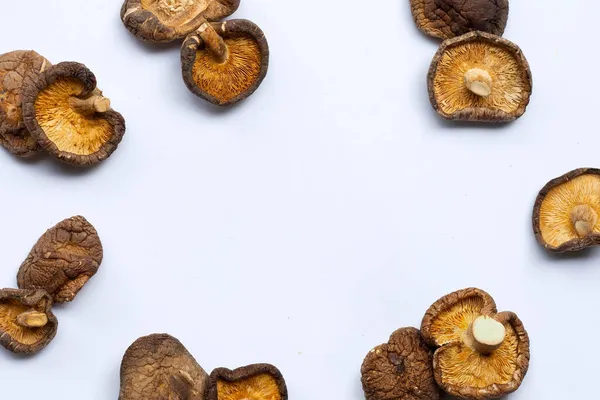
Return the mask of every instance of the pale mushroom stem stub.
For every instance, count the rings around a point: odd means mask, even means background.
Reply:
[[[227,60],[228,54],[228,48],[224,40],[208,22],[201,25],[197,32],[203,41],[208,50],[218,63],[222,64]]]
[[[35,310],[31,310],[22,313],[18,315],[16,321],[17,325],[27,328],[35,328],[44,327],[48,322],[48,317],[45,313],[36,311]]]
[[[506,330],[503,324],[492,317],[486,316],[480,316],[473,321],[469,326],[465,334],[464,342],[470,347],[482,354],[490,354],[501,346],[505,339],[506,335]]]
[[[593,208],[586,204],[582,204],[574,207],[571,211],[571,220],[574,228],[579,236],[584,237],[590,235],[593,231],[598,219],[598,216],[596,212]]]
[[[84,115],[90,115],[96,113],[102,113],[106,112],[110,110],[110,100],[100,95],[95,94],[84,99],[77,97],[70,97],[69,102],[70,106],[77,112]]]
[[[486,70],[478,68],[472,68],[467,71],[464,75],[464,80],[466,88],[476,95],[483,97],[487,97],[492,93],[492,89],[493,81],[491,76]]]

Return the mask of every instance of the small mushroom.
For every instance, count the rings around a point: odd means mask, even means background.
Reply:
[[[208,375],[200,366],[179,340],[167,334],[153,334],[138,339],[125,351],[120,370],[121,382],[119,400],[171,399],[176,400],[203,400],[208,379]]]
[[[286,383],[280,371],[275,367],[269,364],[253,364],[233,370],[222,368],[214,369],[210,376],[209,385],[207,391],[206,400],[287,400],[288,397]]]
[[[239,6],[240,0],[125,0],[121,10],[121,18],[127,29],[137,37],[147,42],[162,43],[169,42],[183,38],[195,30],[206,21],[218,21],[234,13]]]
[[[58,322],[51,309],[52,305],[52,298],[44,290],[33,290],[1,289],[0,294],[0,344],[9,350],[16,353],[33,354],[39,352],[51,342],[57,333]]]
[[[532,78],[528,62],[516,45],[503,38],[483,32],[469,32],[462,36],[444,41],[432,61],[428,75],[429,98],[434,109],[443,117],[450,120],[480,121],[487,122],[507,122],[515,120],[525,113],[532,91]]]
[[[31,134],[43,148],[62,161],[72,164],[81,165],[95,164],[109,157],[117,147],[125,132],[125,122],[122,116],[110,108],[110,102],[96,87],[96,79],[93,73],[82,64],[71,62],[64,62],[48,68],[42,73],[28,80],[23,86],[23,113],[25,125]]]
[[[43,289],[51,295],[56,303],[62,303],[72,301],[85,284],[97,271],[102,261],[103,255],[103,248],[95,228],[82,216],[76,216],[64,220],[45,232],[36,243],[19,269],[17,276],[17,282],[20,289]]]
[[[251,95],[260,85],[267,73],[269,60],[269,48],[264,34],[258,26],[247,20],[231,20],[220,23],[205,23],[195,32],[188,36],[182,46],[181,57],[183,80],[190,91],[196,95],[214,104],[221,106],[230,105],[240,101]]]
[[[460,398],[478,400],[496,398],[515,391],[521,384],[528,369],[530,356],[528,335],[518,317],[512,312],[497,312],[496,305],[490,295],[480,289],[470,288],[455,292],[441,298],[430,307],[422,322],[421,331],[425,340],[436,349],[433,360],[434,377],[439,386],[449,394]]]
[[[418,28],[426,34],[437,38],[448,39],[476,30],[490,33],[501,36],[504,32],[508,19],[509,5],[508,0],[410,0],[413,18]]]
[[[33,75],[41,73],[51,65],[49,61],[34,51],[23,51],[19,50],[0,55],[0,144],[13,154],[22,157],[30,157],[40,152],[41,148],[35,139],[29,133],[24,124],[22,110],[22,90],[24,81]]]
[[[440,391],[434,379],[432,365],[433,353],[423,339],[418,329],[410,327],[397,330],[392,334],[388,343],[378,346],[369,352],[363,362],[361,369],[363,389],[367,400],[438,400],[440,396]]]
[[[536,240],[549,251],[558,253],[565,252],[578,251],[591,246],[600,245],[600,225],[598,219],[600,211],[600,169],[588,168],[582,168],[574,170],[547,183],[538,194],[533,211],[533,228]]]

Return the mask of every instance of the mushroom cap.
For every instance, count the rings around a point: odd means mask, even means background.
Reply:
[[[391,336],[388,343],[378,346],[369,352],[365,358],[361,368],[362,384],[366,400],[436,400],[440,398],[440,391],[434,379],[432,365],[433,353],[423,339],[418,329],[410,327],[397,330]]]
[[[0,144],[13,154],[22,157],[30,157],[40,152],[41,148],[37,142],[29,133],[24,124],[22,110],[22,90],[24,81],[32,75],[39,74],[51,65],[49,61],[34,51],[19,50],[0,55]]]
[[[58,322],[52,311],[52,299],[45,291],[39,290],[1,289],[0,292],[0,344],[7,349],[15,353],[34,354],[40,351],[50,343],[57,333]],[[44,326],[33,328],[21,326],[17,324],[17,315],[32,310],[45,314],[47,318],[47,322]]]
[[[102,261],[103,255],[103,248],[96,230],[83,216],[76,216],[64,220],[48,230],[40,237],[19,269],[17,276],[18,287],[22,289],[43,289],[51,295],[56,303],[62,303],[72,301],[85,284],[97,271]]]
[[[443,117],[450,120],[493,122],[507,122],[515,120],[525,113],[532,91],[532,77],[528,62],[517,45],[505,39],[488,33],[476,31],[443,42],[432,61],[428,75],[428,88],[430,101],[434,109]],[[494,84],[490,96],[479,96],[471,92],[466,86],[464,80],[466,72],[473,69],[480,69],[488,72]]]
[[[475,30],[487,32],[500,36],[504,33],[508,18],[509,6],[508,0],[410,0],[413,18],[418,28],[427,35],[442,39],[449,39]]]
[[[164,43],[183,38],[195,30],[206,21],[218,21],[234,13],[239,6],[241,0],[125,0],[121,10],[121,19],[129,31],[142,40],[157,43]]]
[[[533,228],[536,240],[549,251],[558,253],[563,252],[578,251],[588,247],[600,244],[600,224],[598,221],[593,227],[593,233],[580,238],[574,227],[570,215],[573,208],[580,205],[587,205],[600,214],[600,169],[590,168],[581,168],[569,172],[548,182],[540,191],[535,202],[533,212]]]
[[[172,399],[203,400],[208,378],[207,374],[179,340],[167,334],[152,334],[137,339],[125,352],[120,369],[120,376],[121,380],[119,400],[155,400]]]
[[[232,370],[224,368],[218,368],[213,371],[210,376],[209,383],[206,395],[206,400],[287,400],[288,397],[286,384],[282,374],[275,366],[268,364],[254,364]]]
[[[86,115],[76,111],[71,104],[72,99],[82,100],[102,94],[96,87],[96,79],[93,73],[82,64],[73,62],[63,62],[47,69],[42,73],[27,81],[23,89],[23,113],[25,125],[32,135],[44,149],[62,161],[77,165],[90,165],[105,160],[115,151],[125,132],[125,121],[120,114],[111,109],[105,112],[98,112]]]
[[[496,306],[490,295],[480,289],[470,288],[455,292],[441,298],[429,308],[423,320],[421,330],[427,342],[434,346],[438,347],[434,354],[433,361],[434,376],[437,383],[443,390],[452,395],[461,398],[479,400],[495,398],[508,394],[518,389],[528,369],[530,356],[529,349],[529,339],[522,323],[514,313],[509,312],[497,313]],[[489,354],[481,354],[465,343],[464,338],[470,324],[481,315],[490,317],[503,324],[506,330],[506,336],[500,347]]]
[[[212,27],[222,37],[228,48],[228,55],[225,63],[218,63],[206,48],[202,39],[197,32],[190,34],[183,43],[181,53],[182,75],[185,83],[189,90],[197,96],[219,106],[231,105],[247,98],[259,87],[267,74],[269,62],[269,47],[265,36],[261,29],[251,21],[245,20],[230,20],[220,23],[211,23]]]

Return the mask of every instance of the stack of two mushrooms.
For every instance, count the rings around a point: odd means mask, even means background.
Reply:
[[[440,389],[449,394],[463,399],[482,400],[501,397],[518,389],[527,373],[530,356],[528,335],[518,317],[513,312],[498,312],[493,298],[481,289],[470,288],[451,293],[441,298],[430,307],[423,318],[420,330],[413,328],[402,328],[393,333],[387,343],[376,347],[368,353],[361,368],[363,389],[367,400],[439,400],[441,395]]]
[[[432,61],[428,75],[428,86],[430,102],[435,110],[443,117],[450,120],[458,120],[488,122],[510,122],[523,115],[529,102],[532,90],[532,78],[528,62],[517,45],[501,37],[504,32],[508,18],[509,0],[410,0],[413,17],[418,28],[426,34],[444,40]]]
[[[126,0],[121,9],[121,19],[128,30],[143,41],[154,43],[166,43],[185,38],[181,50],[181,63],[183,80],[190,91],[197,96],[214,104],[221,106],[234,104],[250,96],[260,85],[267,73],[269,58],[269,50],[265,35],[257,25],[250,21],[241,19],[218,22],[234,13],[239,6],[240,0]]]

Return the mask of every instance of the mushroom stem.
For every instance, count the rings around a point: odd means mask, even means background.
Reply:
[[[219,63],[223,63],[227,60],[228,56],[228,48],[226,44],[223,39],[209,23],[205,22],[198,28],[197,33],[201,38],[204,44],[209,51],[217,61]]]
[[[597,222],[598,216],[596,212],[593,208],[586,204],[582,204],[577,206],[572,209],[570,215],[573,226],[579,236],[584,237],[592,233]]]
[[[502,323],[491,317],[487,316],[480,316],[471,323],[465,333],[464,341],[466,345],[483,354],[490,354],[501,346],[505,339],[506,333],[506,329]]]
[[[21,313],[17,317],[16,322],[18,326],[29,328],[36,328],[45,326],[48,322],[48,316],[44,313],[32,310]]]
[[[466,87],[473,93],[477,95],[482,97],[486,97],[490,95],[492,91],[492,86],[493,82],[491,77],[489,73],[485,70],[478,68],[472,68],[467,71],[464,75],[464,82]]]
[[[102,113],[107,112],[110,108],[110,100],[100,95],[93,95],[89,97],[84,99],[76,97],[71,97],[69,100],[70,106],[77,112],[86,115],[97,113]]]

